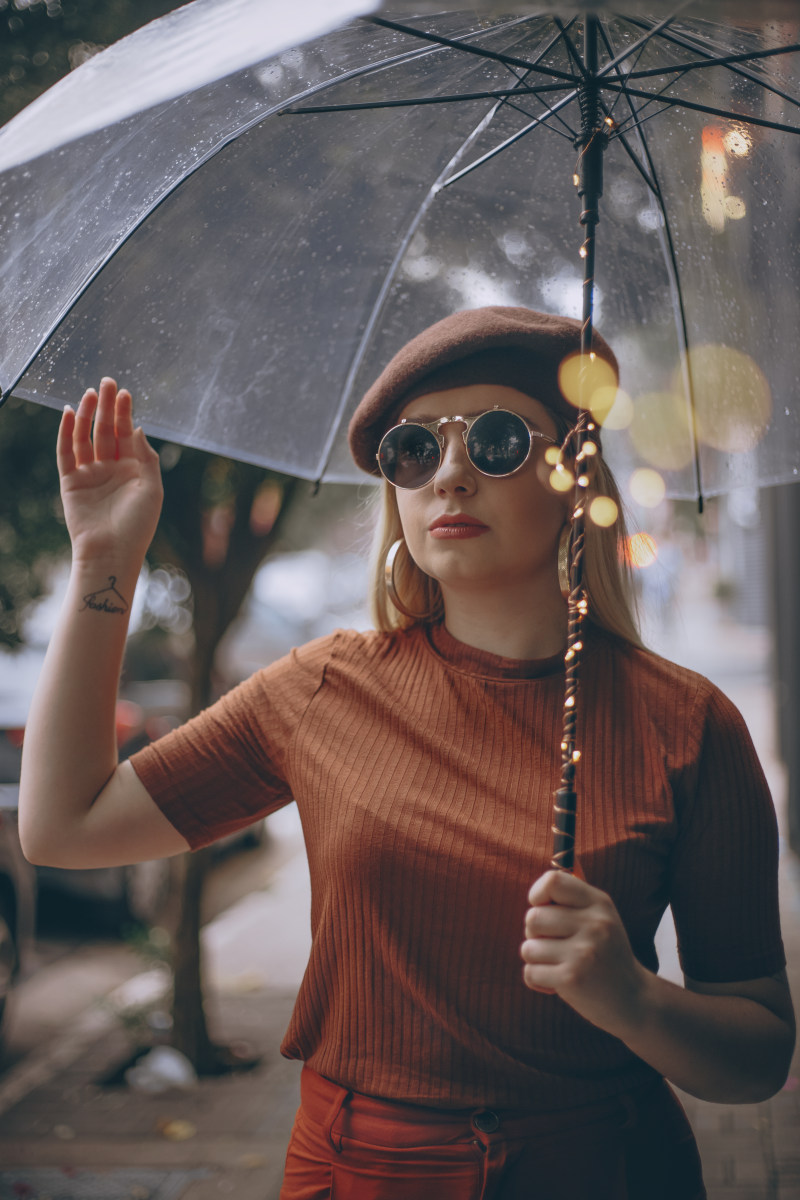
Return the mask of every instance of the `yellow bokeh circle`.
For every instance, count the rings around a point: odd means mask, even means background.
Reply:
[[[603,422],[603,414],[608,412],[612,408],[617,388],[617,380],[613,367],[604,359],[594,354],[582,356],[579,352],[568,356],[560,363],[558,376],[559,387],[566,400],[575,407],[588,409],[599,423]]]
[[[574,477],[570,471],[565,470],[553,470],[550,474],[549,479],[550,485],[556,492],[567,492],[574,486],[575,482]]]
[[[606,496],[596,496],[589,506],[589,518],[596,525],[602,527],[610,527],[616,522],[618,515],[618,507],[614,500]]]
[[[693,348],[688,355],[688,366],[692,382],[695,407],[695,420],[698,439],[706,445],[726,453],[741,453],[754,449],[764,436],[769,426],[772,410],[772,399],[769,385],[762,371],[753,359],[742,351],[720,344],[708,344]]]
[[[640,459],[659,470],[678,470],[689,464],[693,457],[693,442],[690,428],[688,407],[683,396],[677,390],[673,392],[656,392],[646,393],[636,398],[630,430],[630,438]]]
[[[621,389],[615,389],[613,402],[601,422],[605,430],[620,430],[629,427],[633,419],[634,411],[633,402],[629,394]],[[606,389],[600,389],[597,393],[601,398],[605,397]],[[602,420],[598,417],[598,421]]]
[[[655,538],[650,534],[643,532],[638,532],[628,536],[626,544],[626,559],[630,566],[636,569],[643,569],[650,566],[658,559],[658,548]]]
[[[633,472],[629,482],[629,490],[632,497],[639,505],[648,508],[655,508],[664,500],[666,492],[665,482],[660,473],[650,468],[640,468]]]

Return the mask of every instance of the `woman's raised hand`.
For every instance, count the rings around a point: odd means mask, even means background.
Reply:
[[[118,391],[115,380],[105,377],[98,392],[91,388],[85,392],[75,413],[69,406],[64,411],[58,435],[57,457],[65,519],[72,542],[74,560],[99,562],[143,557],[156,529],[163,496],[158,454],[150,446],[141,428],[133,429],[131,395],[125,390]]]
[[[556,870],[550,870],[540,877],[529,891],[528,899],[531,906],[525,915],[525,940],[519,949],[524,962],[523,979],[528,988],[548,994],[557,994],[582,1016],[602,1029],[617,1035],[639,1020],[645,980],[648,973],[635,957],[617,909],[607,894],[575,876]]]

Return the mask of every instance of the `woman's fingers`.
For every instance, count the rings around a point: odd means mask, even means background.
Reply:
[[[127,457],[143,458],[141,438],[137,438],[133,423],[131,395],[125,388],[117,392],[115,380],[105,376],[98,391],[89,389],[85,392],[75,414],[68,405],[60,427],[57,454],[62,473],[98,461],[110,461]]]
[[[117,390],[115,381],[108,377],[104,377],[100,384],[99,397],[94,420],[94,456],[97,461],[105,461],[112,460],[118,457],[115,430],[115,416],[117,397]]]
[[[556,905],[541,905],[530,908],[527,912],[525,919],[525,936],[529,938],[563,938],[572,936],[580,926],[580,919],[575,910]]]
[[[56,454],[59,474],[62,478],[76,469],[76,463],[73,445],[73,437],[75,425],[75,413],[71,406],[67,405],[64,409],[58,432]]]
[[[132,412],[132,399],[130,393],[124,388],[117,393],[114,415],[114,431],[117,449],[117,457],[137,456],[135,444],[133,440],[134,430]]]
[[[88,389],[81,399],[75,417],[73,436],[73,449],[75,462],[78,467],[86,465],[94,461],[94,452],[91,439],[92,420],[98,403],[98,395],[94,389]]]
[[[562,943],[562,939],[542,938],[528,938],[521,944],[520,953],[523,960],[527,963],[539,965],[553,965],[562,962],[565,957],[565,949]]]
[[[531,905],[544,904],[556,904],[580,908],[594,903],[602,894],[599,890],[589,885],[586,881],[564,871],[551,869],[544,873],[532,886],[528,894],[528,900]]]

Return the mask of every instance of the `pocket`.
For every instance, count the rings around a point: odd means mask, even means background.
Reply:
[[[298,1112],[288,1146],[284,1174],[279,1200],[328,1200],[332,1193],[331,1165],[325,1148],[315,1136],[315,1129]]]

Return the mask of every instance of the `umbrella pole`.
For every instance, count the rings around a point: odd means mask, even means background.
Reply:
[[[585,77],[580,89],[581,133],[575,142],[579,157],[576,179],[582,202],[580,223],[585,229],[585,238],[580,251],[584,264],[581,352],[582,358],[580,412],[570,443],[575,461],[575,492],[570,549],[570,591],[568,599],[568,629],[562,740],[562,764],[560,785],[555,795],[553,827],[554,842],[551,866],[572,873],[575,865],[574,854],[577,800],[576,771],[581,752],[576,747],[579,670],[583,622],[588,606],[583,584],[583,558],[585,542],[585,517],[590,461],[597,449],[590,437],[595,428],[589,409],[589,367],[592,351],[595,237],[603,179],[603,155],[608,139],[608,126],[601,120],[597,79],[598,55],[598,18],[587,14],[584,29],[584,57]]]

